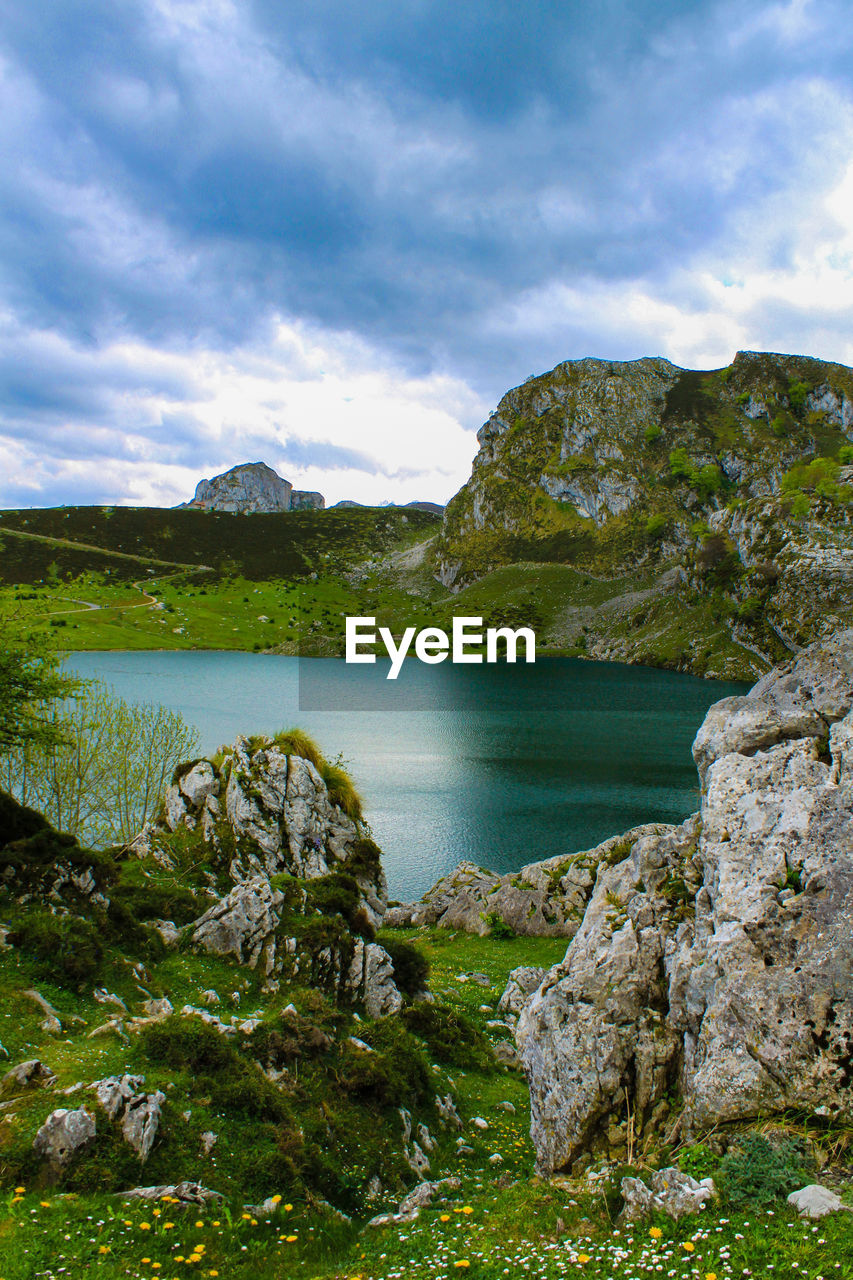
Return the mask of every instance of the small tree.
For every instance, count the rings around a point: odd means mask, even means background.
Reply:
[[[178,713],[153,705],[133,706],[113,696],[103,684],[95,680],[69,700],[53,699],[46,712],[52,732],[43,740],[21,743],[0,760],[0,784],[23,803],[41,811],[57,829],[73,834],[92,845],[128,842],[151,819],[176,765],[194,756],[198,735]]]
[[[52,711],[56,700],[68,696],[81,686],[79,682],[61,672],[59,657],[46,637],[30,634],[19,614],[3,611],[0,615],[0,754],[27,744],[38,745],[57,741],[61,736],[61,727]]]

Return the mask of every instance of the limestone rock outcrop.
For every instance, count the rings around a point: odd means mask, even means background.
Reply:
[[[598,865],[623,858],[640,836],[666,831],[666,824],[648,824],[604,841],[592,849],[528,864],[515,873],[497,874],[469,862],[463,862],[441,879],[416,903],[399,905],[389,910],[384,923],[390,927],[433,925],[487,935],[498,921],[518,935],[572,937],[578,928],[593,888]]]
[[[599,864],[594,891],[564,960],[547,974],[519,1018],[517,1039],[531,1091],[532,1133],[542,1171],[570,1167],[590,1150],[617,1154],[625,1148],[628,1114],[636,1131],[667,1124],[685,1134],[796,1108],[850,1122],[853,1117],[853,927],[853,631],[847,631],[762,680],[749,696],[712,707],[694,748],[704,781],[700,812],[676,829],[640,837],[621,861]],[[679,1113],[670,1113],[673,1092],[684,1100]]]
[[[262,461],[238,465],[210,479],[203,479],[198,483],[193,499],[181,507],[244,514],[286,512],[293,510],[323,508],[326,503],[322,495],[313,491],[298,491]]]

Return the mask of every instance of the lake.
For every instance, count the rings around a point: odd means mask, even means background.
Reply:
[[[204,754],[241,733],[271,732],[297,724],[310,732],[330,760],[341,754],[364,799],[365,816],[383,852],[391,897],[406,900],[417,897],[464,858],[499,871],[514,870],[528,862],[587,848],[642,821],[679,821],[698,807],[697,781],[690,745],[708,707],[722,697],[744,692],[746,686],[628,665],[550,658],[531,665],[431,666],[408,660],[397,682],[385,680],[388,662],[356,667],[334,659],[303,659],[243,652],[83,652],[71,655],[67,665],[84,677],[98,677],[129,702],[156,702],[178,711],[198,729]]]

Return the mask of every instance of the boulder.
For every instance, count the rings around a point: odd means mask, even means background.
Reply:
[[[650,1216],[655,1212],[663,1212],[675,1220],[702,1210],[715,1194],[714,1183],[709,1177],[698,1182],[674,1166],[653,1172],[650,1187],[635,1177],[622,1177],[621,1188],[624,1205],[619,1218],[619,1222],[631,1222]]]
[[[0,1098],[18,1094],[30,1089],[50,1086],[55,1083],[56,1077],[51,1069],[37,1059],[23,1061],[7,1072],[0,1080]]]
[[[169,1199],[180,1203],[204,1206],[209,1203],[224,1201],[222,1194],[207,1188],[196,1182],[190,1181],[182,1181],[176,1184],[165,1184],[134,1188],[118,1193],[119,1198],[126,1200],[136,1199],[149,1200]]]
[[[265,974],[272,974],[276,960],[276,931],[285,899],[282,893],[274,889],[265,875],[259,875],[240,883],[193,923],[191,936],[193,944],[212,954],[232,957],[252,968],[259,968]]]
[[[393,964],[389,955],[380,945],[357,938],[355,942],[353,957],[346,977],[346,988],[355,1000],[363,1004],[366,1014],[372,1018],[380,1018],[399,1011],[402,1006],[402,997],[395,983]]]
[[[518,1017],[527,1005],[547,972],[544,968],[533,966],[520,966],[510,972],[506,985],[498,1003],[498,1011]]]
[[[837,1194],[829,1189],[819,1184],[811,1184],[789,1194],[786,1201],[795,1208],[801,1217],[816,1219],[847,1208]]]
[[[53,1169],[59,1171],[67,1165],[77,1152],[89,1144],[96,1135],[96,1120],[84,1106],[75,1110],[59,1109],[53,1111],[38,1131],[33,1142],[33,1149],[45,1159]]]
[[[675,830],[637,839],[624,859],[601,867],[583,921],[562,962],[548,973],[520,1016],[517,1039],[531,1091],[532,1134],[541,1172],[570,1167],[586,1150],[622,1156],[628,1110],[637,1134],[666,1122],[673,1085],[684,1101],[676,1123],[685,1137],[708,1128],[792,1109],[818,1111],[846,1124],[853,1120],[848,1049],[853,1037],[853,995],[848,978],[853,964],[853,783],[851,778],[853,631],[828,644],[818,644],[759,685],[755,703],[797,710],[778,716],[773,732],[794,734],[757,746],[754,732],[741,736],[743,700],[712,708],[696,742],[704,777],[701,811]],[[822,717],[823,737],[807,731],[811,713]],[[741,728],[728,728],[731,713]]]
[[[133,1097],[127,1104],[122,1121],[122,1133],[125,1139],[137,1153],[142,1164],[146,1161],[158,1132],[162,1115],[162,1104],[165,1100],[165,1094],[160,1091]]]

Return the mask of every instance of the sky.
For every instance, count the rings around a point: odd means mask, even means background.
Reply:
[[[198,481],[244,461],[264,460],[297,486],[363,502],[447,501],[469,475],[477,431],[507,389],[569,358],[662,355],[687,368],[721,367],[741,348],[796,352],[853,364],[853,29],[848,0],[730,3],[672,0],[285,0],[0,0],[0,507],[93,503],[170,505],[190,498]]]

